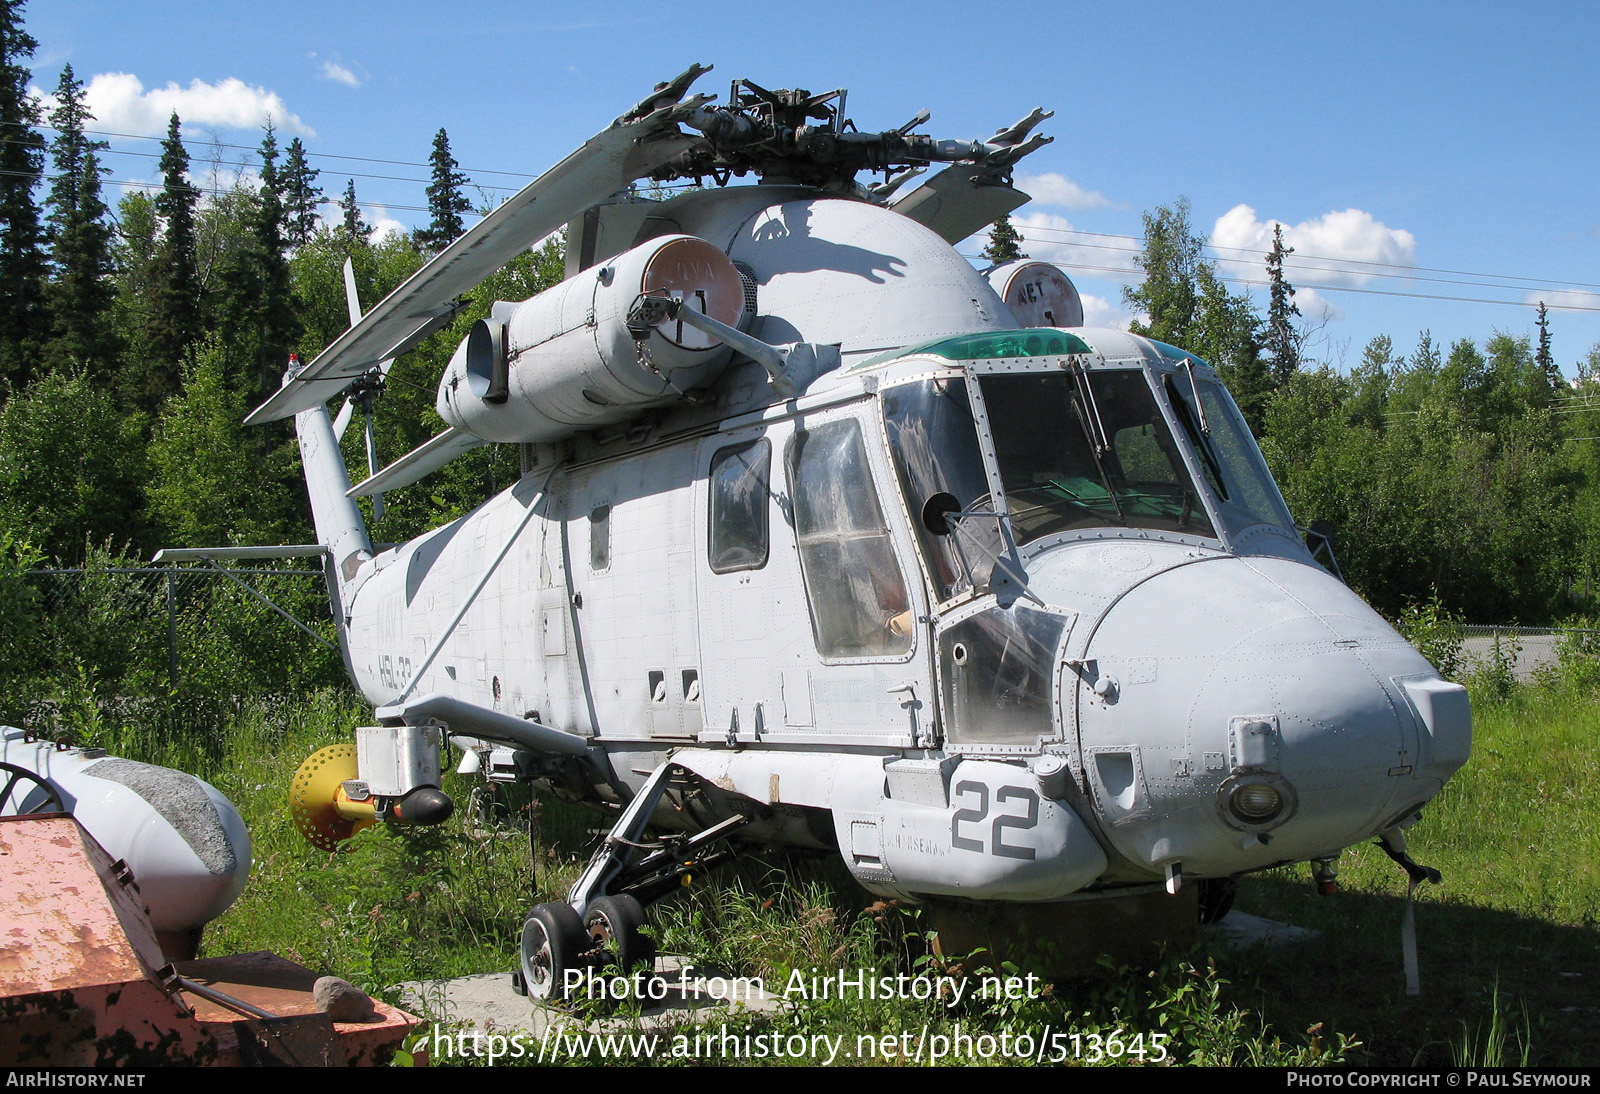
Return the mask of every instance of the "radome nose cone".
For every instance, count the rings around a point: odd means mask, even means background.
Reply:
[[[1232,557],[1168,569],[1130,591],[1104,616],[1088,647],[1099,671],[1123,683],[1114,703],[1078,691],[1079,736],[1086,760],[1104,750],[1137,749],[1146,802],[1124,819],[1122,839],[1139,859],[1169,853],[1207,859],[1213,869],[1229,872],[1339,849],[1370,834],[1397,810],[1432,795],[1439,782],[1420,787],[1410,774],[1417,759],[1417,724],[1396,678],[1437,677],[1432,667],[1365,603],[1323,570],[1285,559]],[[1225,779],[1258,766],[1288,781],[1299,801],[1295,813],[1273,830],[1271,847],[1244,847],[1217,814],[1216,794]],[[1260,721],[1271,724],[1265,740],[1246,752],[1240,726]]]

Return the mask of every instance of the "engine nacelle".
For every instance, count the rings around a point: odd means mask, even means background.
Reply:
[[[999,266],[984,273],[990,285],[1009,307],[1018,323],[1026,327],[1080,327],[1084,325],[1084,314],[1081,299],[1073,283],[1058,267],[1049,263],[1024,259]]]
[[[495,442],[546,442],[629,418],[648,407],[664,404],[717,377],[733,351],[678,320],[658,323],[641,344],[627,327],[628,314],[640,294],[672,296],[729,326],[744,328],[750,316],[743,279],[727,254],[709,242],[686,234],[655,238],[577,275],[516,307],[506,322],[480,319],[455,353],[441,378],[436,407],[445,422],[475,436]]]

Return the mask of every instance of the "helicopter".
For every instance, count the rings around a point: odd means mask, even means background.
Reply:
[[[1028,200],[1011,177],[1018,160],[1045,144],[1042,108],[984,140],[937,140],[919,133],[926,111],[897,128],[866,133],[845,116],[846,91],[771,90],[736,79],[724,106],[689,89],[708,69],[697,64],[651,94],[464,234],[363,315],[350,278],[351,326],[246,420],[294,418],[341,654],[376,723],[301,765],[290,795],[301,832],[327,849],[371,823],[439,824],[453,813],[439,775],[450,749],[490,783],[524,783],[613,809],[615,822],[565,900],[534,905],[522,926],[518,987],[538,999],[561,995],[599,952],[625,969],[650,961],[644,907],[751,843],[832,852],[871,894],[942,907],[1028,907],[1070,926],[1095,902],[1199,895],[1202,913],[1220,915],[1239,875],[1306,860],[1327,892],[1342,850],[1375,836],[1414,879],[1437,874],[1410,861],[1403,833],[1471,752],[1468,698],[1314,556],[1215,368],[1182,349],[1118,330],[1085,328],[1078,291],[1056,266],[1025,260],[980,273],[954,245]],[[496,302],[451,357],[437,388],[440,435],[352,487],[337,441],[355,406],[369,409],[391,362],[452,319],[460,296],[517,253],[565,227],[566,280],[525,302]],[[519,481],[474,511],[402,545],[375,547],[355,500],[412,484],[470,448],[517,445]]]

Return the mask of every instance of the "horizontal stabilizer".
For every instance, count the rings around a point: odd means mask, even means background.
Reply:
[[[484,440],[456,428],[451,427],[347,491],[346,497],[361,497],[399,488],[416,482],[442,467],[456,457],[485,444]]]
[[[247,425],[277,420],[323,404],[383,359],[396,356],[454,316],[457,299],[522,251],[554,232],[597,200],[602,200],[658,168],[691,146],[694,139],[677,129],[675,121],[691,103],[662,106],[645,117],[603,131],[508,200],[402,283],[246,419]]]
[[[958,163],[938,172],[890,206],[893,210],[927,227],[951,244],[956,244],[1029,201],[1031,196],[1008,185],[992,182],[984,166]]]
[[[158,551],[152,561],[156,564],[167,562],[219,561],[314,557],[324,555],[328,548],[319,544],[302,544],[298,545],[218,547],[177,549],[169,548]]]

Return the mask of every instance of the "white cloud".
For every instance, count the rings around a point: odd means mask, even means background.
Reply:
[[[390,236],[404,235],[409,229],[401,222],[387,215],[387,209],[382,206],[368,206],[363,208],[363,216],[370,218],[369,222],[375,227],[368,237],[370,243],[377,245]]]
[[[1343,320],[1346,316],[1345,311],[1322,296],[1315,288],[1297,285],[1294,299],[1302,317],[1308,322],[1330,321]]]
[[[1548,309],[1569,308],[1600,310],[1600,294],[1591,291],[1572,289],[1570,290],[1541,290],[1529,292],[1524,296],[1524,303],[1535,307],[1542,301]]]
[[[361,86],[362,80],[350,69],[334,61],[330,60],[322,62],[321,69],[323,78],[344,84],[353,88]]]
[[[187,130],[190,125],[239,130],[258,130],[270,120],[280,133],[313,137],[316,133],[291,111],[278,94],[231,77],[213,84],[196,79],[185,89],[170,81],[165,87],[146,90],[139,78],[129,73],[103,73],[93,76],[85,89],[85,105],[95,119],[94,128],[115,132],[151,136],[165,135],[171,114],[176,112]],[[54,97],[41,96],[48,110]]]
[[[1401,266],[1415,265],[1416,238],[1408,231],[1390,228],[1362,210],[1354,209],[1328,213],[1293,226],[1274,220],[1260,221],[1253,207],[1241,203],[1216,220],[1210,242],[1219,255],[1219,267],[1226,274],[1258,281],[1265,277],[1265,254],[1272,247],[1275,225],[1282,224],[1285,245],[1297,252],[1285,261],[1285,273],[1292,284],[1360,285],[1385,272],[1376,268],[1368,270],[1351,262],[1383,263]]]
[[[1126,330],[1134,316],[1120,306],[1101,297],[1079,292],[1084,311],[1084,327],[1108,327],[1122,330]]]
[[[1016,188],[1031,195],[1038,204],[1063,207],[1072,211],[1078,211],[1111,206],[1110,200],[1098,192],[1086,190],[1059,173],[1048,173],[1040,175],[1018,175],[1015,180]]]

